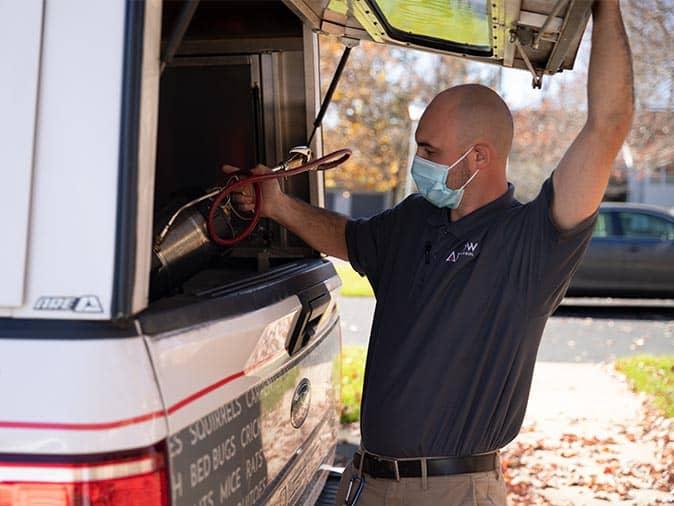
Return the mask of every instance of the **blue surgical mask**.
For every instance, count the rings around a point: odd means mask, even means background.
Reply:
[[[419,191],[426,199],[437,207],[454,209],[459,206],[463,196],[465,187],[472,181],[479,171],[479,168],[459,189],[451,189],[446,186],[446,181],[448,176],[448,172],[464,159],[472,151],[473,147],[472,145],[463,155],[450,166],[440,164],[423,158],[417,155],[414,158],[411,169],[411,173]]]

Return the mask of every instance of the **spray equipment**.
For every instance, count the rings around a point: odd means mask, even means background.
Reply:
[[[252,175],[248,172],[241,171],[234,173],[232,178],[240,178],[231,184],[227,184],[215,198],[208,213],[207,226],[209,235],[213,242],[221,246],[229,247],[236,244],[250,235],[255,228],[261,216],[262,197],[261,184],[264,181],[281,177],[290,177],[308,171],[319,171],[331,169],[345,162],[351,155],[351,149],[340,149],[322,157],[302,164],[292,169],[288,160],[275,168],[269,173],[258,175]],[[218,226],[218,216],[223,203],[229,201],[229,195],[236,190],[252,184],[255,194],[255,207],[249,223],[243,231],[231,238],[223,237]],[[306,155],[308,148],[293,148],[290,160],[300,159]]]
[[[322,122],[352,49],[358,43],[344,38],[345,47],[310,133],[306,146],[296,146],[290,150],[288,158],[265,174],[253,175],[248,171],[241,170],[230,175],[224,186],[209,189],[202,195],[192,199],[182,205],[168,217],[155,238],[153,248],[151,278],[151,298],[156,298],[168,292],[172,287],[176,287],[196,273],[224,248],[230,248],[246,238],[254,231],[259,221],[262,198],[261,183],[266,180],[293,176],[308,171],[320,171],[334,168],[347,160],[351,155],[351,149],[341,149],[312,161],[312,152],[309,147]],[[194,14],[198,1],[184,7],[171,35],[170,40],[162,60],[162,69],[171,62]],[[252,214],[241,215],[232,203],[230,196],[234,191],[252,184],[255,194],[255,208]],[[234,229],[234,224],[245,224],[244,230],[238,234]]]
[[[224,186],[210,188],[205,193],[186,202],[166,218],[154,239],[152,259],[151,297],[155,298],[177,286],[195,274],[224,248],[230,248],[249,236],[256,227],[261,217],[260,212],[263,197],[260,183],[269,179],[289,177],[305,172],[331,169],[347,160],[351,154],[350,149],[341,149],[311,161],[312,151],[308,146],[298,146],[290,149],[288,158],[265,174],[255,175],[243,170],[230,174]],[[256,199],[253,214],[241,214],[229,197],[234,192],[250,184],[254,188]],[[244,224],[244,231],[235,231]]]

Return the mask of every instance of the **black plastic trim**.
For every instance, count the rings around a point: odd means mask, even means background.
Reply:
[[[150,446],[102,453],[80,454],[69,454],[65,453],[61,454],[0,454],[0,462],[7,463],[35,464],[39,463],[60,464],[71,464],[76,463],[85,464],[93,464],[130,459],[152,455],[156,455],[164,460],[166,453],[166,444],[165,440],[161,440]]]
[[[491,46],[487,49],[486,47],[458,43],[421,35],[414,34],[400,30],[389,23],[386,17],[379,7],[376,1],[367,1],[369,5],[389,37],[397,41],[438,50],[443,51],[448,51],[457,54],[488,58],[493,56],[493,50]]]
[[[178,296],[160,302],[154,307],[149,308],[138,316],[144,334],[151,336],[193,326],[258,310],[297,294],[303,290],[316,285],[337,275],[333,265],[330,261],[321,259],[308,260],[285,276],[270,276],[269,281],[258,280],[255,284],[235,290],[224,290],[220,292],[214,292],[210,298],[191,296]]]
[[[143,48],[145,0],[126,0],[126,10],[122,88],[122,100],[120,122],[119,170],[117,200],[116,249],[114,268],[113,290],[111,302],[111,315],[113,319],[129,316],[132,309],[132,295],[135,278],[135,266],[137,239],[136,235],[138,184],[138,156],[139,142]]]
[[[55,340],[75,340],[110,339],[136,337],[139,335],[132,321],[117,321],[69,320],[0,318],[0,339],[32,339]]]
[[[292,332],[287,341],[286,346],[288,353],[292,356],[307,345],[313,335],[318,318],[323,315],[328,306],[331,299],[330,293],[324,283],[320,283],[298,293],[302,307],[296,321]],[[314,323],[313,327],[311,324],[312,320]]]

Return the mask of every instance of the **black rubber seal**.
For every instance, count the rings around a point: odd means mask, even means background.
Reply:
[[[115,319],[130,316],[132,308],[132,296],[135,277],[135,268],[137,240],[136,233],[138,189],[138,160],[140,121],[143,48],[145,0],[127,0],[125,25],[121,115],[120,124],[119,169],[117,201],[116,248],[114,268],[113,290],[111,302],[111,317]]]
[[[247,286],[242,284],[236,285],[235,289],[226,288],[197,296],[177,296],[160,301],[137,316],[144,334],[151,336],[206,323],[212,321],[248,313],[276,303],[336,276],[336,272],[332,263],[326,260],[316,259],[303,262],[291,271],[286,271],[284,276],[270,276],[266,279],[256,279]]]
[[[0,318],[0,339],[32,339],[55,340],[80,340],[103,339],[113,339],[135,337],[139,336],[132,321],[110,321],[35,319]]]

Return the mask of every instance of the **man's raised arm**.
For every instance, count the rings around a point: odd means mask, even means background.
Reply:
[[[552,213],[556,224],[562,229],[569,230],[594,213],[603,198],[612,164],[630,129],[633,113],[633,80],[630,48],[623,23],[618,0],[596,0],[593,6],[592,44],[588,80],[588,117],[585,125],[555,170],[553,178],[554,194]]]

